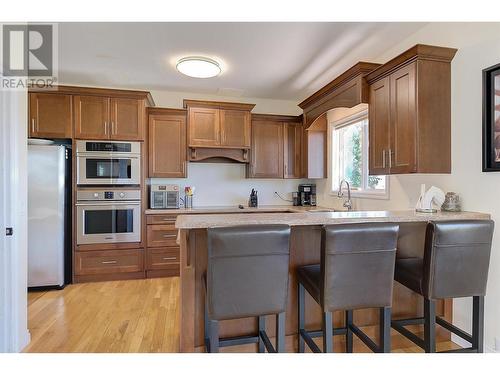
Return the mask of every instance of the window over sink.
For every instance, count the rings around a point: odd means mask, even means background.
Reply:
[[[368,170],[368,133],[369,129],[368,124],[368,111],[364,110],[347,117],[329,123],[330,128],[331,146],[331,188],[332,194],[337,194],[340,182],[344,179],[350,184],[352,197],[387,199],[389,194],[389,184],[386,176],[370,176]]]

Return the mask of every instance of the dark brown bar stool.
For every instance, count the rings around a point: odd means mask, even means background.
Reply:
[[[428,352],[436,352],[435,327],[436,323],[472,344],[470,348],[452,350],[447,352],[483,352],[484,310],[484,304],[494,223],[490,220],[470,221],[451,221],[431,222],[427,225],[424,252],[423,258],[397,259],[395,270],[395,280],[424,297],[424,317],[420,318],[396,320],[392,321],[392,327],[400,333]],[[441,318],[436,316],[435,303],[437,299],[457,298],[459,297],[473,297],[473,312],[472,335],[462,330]],[[424,324],[424,340],[408,330],[403,326]]]
[[[205,332],[205,344],[207,352],[218,352],[220,347],[258,342],[259,352],[285,352],[285,314],[288,286],[290,226],[286,225],[252,225],[215,228],[208,229],[208,261],[206,279]],[[219,339],[218,321],[258,316],[258,334],[254,336],[235,337]],[[272,345],[265,331],[265,315],[276,314],[276,348]]]
[[[298,314],[299,352],[304,352],[305,342],[313,352],[321,352],[311,337],[323,336],[323,352],[333,352],[333,342],[332,335],[346,335],[346,352],[352,352],[354,332],[373,352],[390,352],[390,327],[394,266],[399,226],[391,223],[364,223],[324,226],[322,235],[321,264],[299,267],[297,271],[299,285],[298,294]],[[380,345],[375,343],[353,323],[353,310],[363,308],[379,308],[380,316]],[[305,289],[323,309],[322,331],[305,331]],[[336,310],[346,310],[346,324],[344,328],[333,328],[331,313]]]

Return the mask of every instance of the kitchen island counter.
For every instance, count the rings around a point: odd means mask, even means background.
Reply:
[[[177,216],[176,225],[180,247],[180,352],[204,351],[204,306],[205,292],[204,277],[207,267],[207,228],[235,225],[272,224],[291,224],[288,298],[286,312],[286,351],[291,352],[297,351],[297,282],[296,273],[297,267],[320,262],[321,237],[322,225],[360,222],[395,222],[400,224],[397,253],[398,258],[423,257],[426,224],[431,220],[471,220],[490,219],[490,214],[471,212],[440,212],[432,214],[417,213],[412,210],[400,211],[302,212],[290,212],[194,214],[185,214]],[[393,294],[392,319],[398,319],[423,315],[423,299],[415,293],[395,282]],[[255,335],[257,331],[257,318],[246,318],[220,322],[220,337]],[[354,312],[356,323],[377,340],[378,309],[366,309]],[[306,329],[317,330],[321,328],[321,310],[308,294],[306,300]],[[452,300],[439,300],[436,305],[437,314],[448,321],[452,321]],[[344,326],[344,311],[335,311],[333,318],[335,327]],[[273,338],[275,330],[275,321],[269,317],[266,323],[268,336]],[[450,340],[450,334],[438,327],[437,341]],[[248,351],[256,351],[256,345],[250,344],[240,347],[234,347],[233,350]]]

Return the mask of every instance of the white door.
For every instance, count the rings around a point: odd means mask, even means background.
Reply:
[[[29,342],[29,333],[27,327],[27,162],[27,93],[23,91],[0,91],[0,240],[0,352],[20,352]],[[5,228],[12,228],[12,235],[8,235]]]

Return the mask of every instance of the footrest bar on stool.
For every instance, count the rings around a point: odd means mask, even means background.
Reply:
[[[473,340],[472,335],[471,335],[450,323],[440,317],[436,317],[436,323],[438,324],[449,331],[453,333],[472,344]]]
[[[473,348],[461,348],[459,349],[455,349],[443,351],[437,352],[438,353],[476,353],[478,352],[477,349]]]
[[[392,328],[420,347],[423,348],[425,347],[425,343],[424,340],[419,337],[412,332],[405,328],[403,324],[402,324],[398,321],[392,321],[391,324]]]
[[[360,328],[353,324],[352,323],[349,327],[352,332],[367,346],[373,351],[373,352],[378,353],[382,352],[381,348],[368,336],[363,332]]]
[[[304,340],[307,345],[311,350],[312,352],[317,353],[321,353],[320,349],[312,339],[312,336],[306,331],[302,329],[300,331],[299,329],[299,334]],[[321,332],[321,335],[315,336],[313,337],[318,337],[322,336],[322,332],[320,331],[318,332]],[[313,331],[313,333],[317,333],[318,331]]]
[[[256,336],[237,336],[239,337],[224,338],[220,339],[219,342],[219,347],[224,347],[236,345],[241,345],[245,344],[258,343],[260,337]]]
[[[402,326],[411,325],[419,325],[424,324],[425,319],[422,317],[418,318],[414,318],[402,319],[392,320],[391,323],[397,323]]]
[[[336,336],[339,335],[344,335],[347,333],[347,329],[344,327],[340,327],[342,328],[333,328],[332,333],[332,335]],[[313,331],[305,331],[310,337],[314,338],[323,336],[323,334],[322,330],[315,330]]]
[[[269,354],[270,353],[277,353],[277,352],[270,341],[270,340],[265,331],[259,331],[260,338],[262,339],[265,347]],[[258,340],[257,341],[258,343]]]

